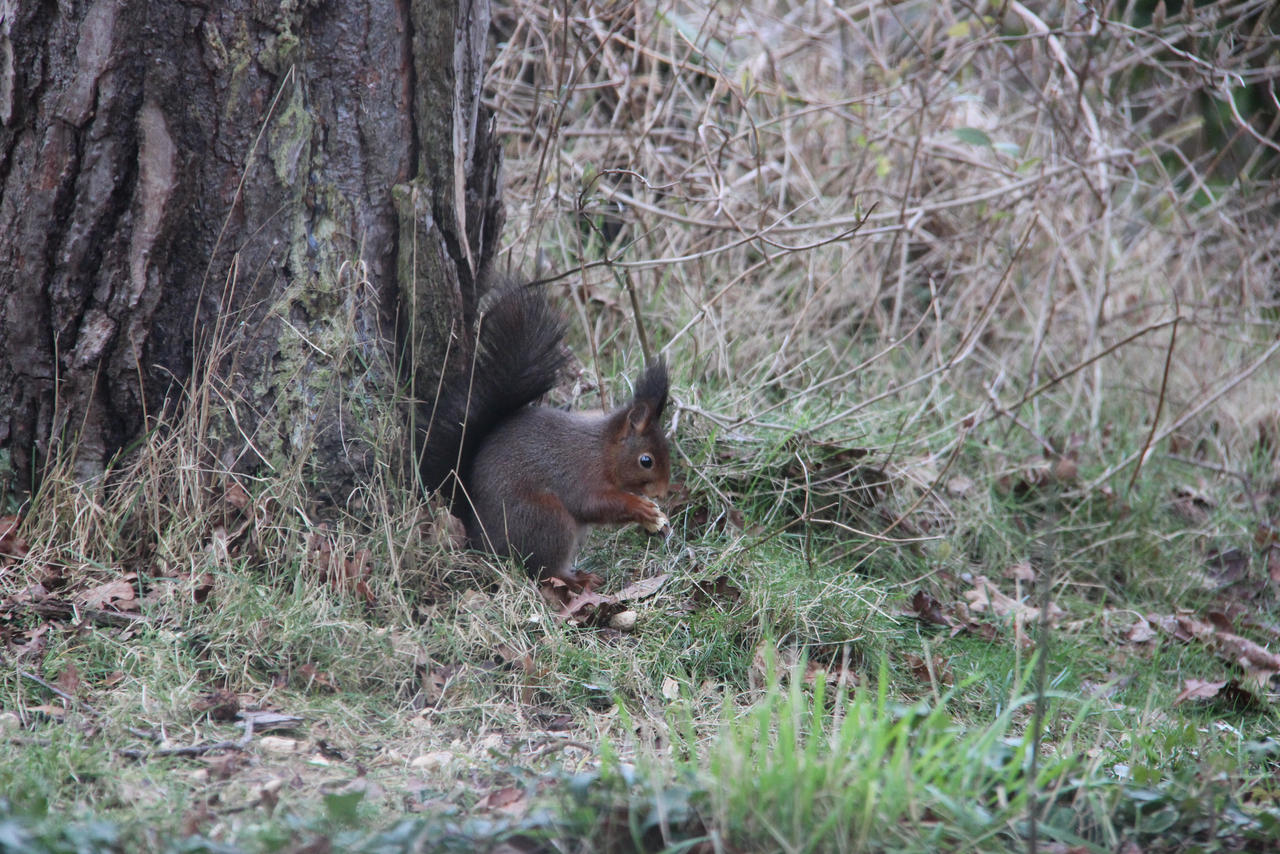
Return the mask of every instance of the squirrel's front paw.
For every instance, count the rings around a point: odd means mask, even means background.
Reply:
[[[671,530],[669,521],[656,502],[648,499],[648,506],[644,517],[640,523],[648,533],[661,533],[668,536]]]

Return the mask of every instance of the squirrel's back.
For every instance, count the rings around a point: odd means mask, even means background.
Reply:
[[[447,375],[434,402],[426,405],[427,422],[420,466],[424,484],[430,491],[445,487],[446,494],[452,493],[455,477],[466,477],[481,443],[500,424],[552,389],[568,358],[562,344],[565,329],[563,320],[550,306],[540,288],[512,287],[498,293],[480,318],[472,363]],[[451,497],[455,508],[466,500],[457,494]]]

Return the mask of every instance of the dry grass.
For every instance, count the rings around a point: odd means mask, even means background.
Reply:
[[[500,10],[490,98],[506,140],[511,265],[572,281],[593,353],[631,347],[635,333],[617,338],[618,321],[630,319],[629,289],[639,292],[649,333],[675,360],[686,388],[732,388],[711,414],[723,423],[769,429],[786,412],[807,411],[813,433],[842,442],[869,432],[856,416],[888,391],[904,407],[952,397],[945,409],[963,419],[1000,421],[1062,451],[1057,425],[1069,424],[1095,447],[1113,418],[1198,440],[1213,421],[1217,460],[1254,444],[1257,424],[1275,411],[1271,316],[1280,298],[1280,234],[1274,227],[1275,187],[1251,182],[1275,152],[1253,139],[1275,129],[1234,125],[1235,147],[1209,138],[1197,97],[1240,78],[1273,84],[1280,71],[1257,61],[1269,44],[1258,29],[1208,61],[1180,53],[1212,34],[1215,18],[1264,11],[1263,2],[1217,3],[1194,19],[1171,18],[1160,28],[1134,28],[1113,8],[1105,21],[1076,6],[905,3],[724,5],[670,2],[514,3]],[[899,440],[916,451],[939,444],[915,416]],[[1180,319],[1166,383],[1164,365],[1174,318]]]

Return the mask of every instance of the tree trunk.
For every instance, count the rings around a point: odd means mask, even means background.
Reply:
[[[405,377],[437,373],[451,331],[474,307],[474,282],[491,261],[499,225],[499,154],[479,99],[489,15],[487,0],[376,0],[367,4],[226,2],[14,2],[0,3],[0,463],[26,492],[52,461],[73,459],[77,477],[92,477],[207,376],[218,376],[222,397],[207,437],[224,464],[244,470],[305,460],[311,485],[337,499],[370,471],[373,442],[365,404],[395,391]]]

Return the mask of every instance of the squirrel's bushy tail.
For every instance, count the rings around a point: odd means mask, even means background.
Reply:
[[[561,343],[565,332],[564,320],[550,307],[540,287],[511,287],[496,294],[488,309],[481,313],[473,362],[462,371],[449,373],[434,402],[425,403],[426,429],[420,468],[424,484],[430,491],[444,487],[451,494],[454,476],[464,476],[482,440],[501,421],[553,389],[568,357]]]

